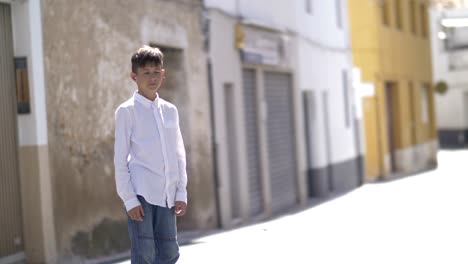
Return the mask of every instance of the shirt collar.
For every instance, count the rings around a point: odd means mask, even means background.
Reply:
[[[156,93],[157,96],[155,100],[153,101],[150,100],[145,97],[136,91],[135,91],[133,96],[135,101],[137,101],[145,106],[149,108],[152,106],[154,106],[158,108],[160,107],[160,102],[158,93]]]

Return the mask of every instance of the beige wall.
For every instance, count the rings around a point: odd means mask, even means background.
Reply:
[[[56,256],[55,229],[52,214],[53,203],[52,203],[49,176],[50,173],[49,168],[48,148],[46,144],[42,146],[21,146],[19,149],[19,162],[21,189],[23,225],[23,232],[25,244],[25,253],[27,263],[54,263]]]
[[[62,261],[73,261],[83,257],[94,258],[127,250],[129,246],[124,208],[115,191],[113,164],[114,112],[118,105],[131,96],[135,87],[128,77],[131,53],[143,44],[153,43],[160,46],[176,48],[182,52],[179,71],[186,74],[174,76],[168,71],[168,83],[177,81],[181,86],[160,94],[172,98],[178,107],[181,118],[181,125],[188,155],[189,195],[189,214],[179,220],[179,229],[201,229],[214,228],[217,222],[212,168],[211,135],[206,65],[201,27],[201,11],[200,1],[119,1],[64,1],[42,0],[46,91],[49,150],[50,156],[57,240],[59,256]]]

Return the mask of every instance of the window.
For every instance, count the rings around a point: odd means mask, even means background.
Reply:
[[[342,13],[341,0],[335,0],[336,16],[337,22],[337,26],[338,28],[342,28]]]
[[[400,30],[404,29],[403,28],[402,9],[401,0],[395,0],[395,11],[396,27]]]
[[[350,126],[350,120],[349,101],[348,82],[348,78],[346,70],[343,70],[342,73],[342,80],[343,94],[344,106],[345,124],[348,129]]]
[[[425,4],[421,4],[420,6],[420,10],[421,28],[421,34],[423,37],[427,37],[428,31],[428,26],[427,13],[426,6]]]
[[[448,71],[453,71],[468,70],[468,27],[452,27],[450,28],[444,28],[447,37],[443,42],[445,47],[445,51],[447,51],[448,67]]]
[[[409,3],[410,7],[409,5],[410,25],[410,29],[412,33],[416,35],[417,34],[416,29],[416,5],[415,0],[410,0]]]
[[[305,90],[303,93],[304,112],[305,124],[306,141],[307,147],[308,166],[310,167],[312,163],[312,158],[311,156],[313,152],[312,140],[314,131],[314,127],[316,120],[316,108],[315,95],[313,90]]]
[[[307,90],[303,92],[304,107],[305,111],[305,115],[310,122],[316,122],[316,108],[315,110],[316,104],[315,99],[315,95],[313,90]]]
[[[459,27],[455,28],[445,28],[446,34],[447,34],[447,38],[445,41],[445,47],[447,51],[454,51],[459,50],[468,49],[468,27]]]
[[[305,0],[305,9],[308,14],[312,14],[313,9],[312,6],[312,1],[314,0]]]
[[[382,22],[385,26],[389,26],[390,24],[389,17],[388,13],[389,13],[387,0],[383,0],[382,3]]]

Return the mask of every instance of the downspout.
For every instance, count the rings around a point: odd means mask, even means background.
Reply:
[[[218,145],[216,142],[216,125],[214,113],[215,112],[214,105],[214,98],[212,68],[211,56],[210,51],[210,24],[211,22],[208,14],[208,10],[204,3],[202,13],[202,26],[204,37],[204,49],[207,55],[207,64],[208,84],[209,94],[210,110],[211,132],[211,142],[213,166],[212,170],[213,170],[215,190],[215,194],[216,200],[215,202],[216,206],[217,228],[221,228],[221,215],[219,185],[218,161],[217,154]]]

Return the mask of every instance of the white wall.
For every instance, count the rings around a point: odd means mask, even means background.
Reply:
[[[248,188],[246,184],[247,166],[245,158],[246,155],[244,129],[243,112],[235,109],[241,109],[242,104],[242,95],[240,91],[242,90],[242,66],[238,51],[235,47],[234,31],[236,20],[217,11],[210,11],[209,14],[211,21],[210,31],[212,32],[210,39],[210,56],[212,64],[212,75],[214,111],[214,115],[216,127],[215,140],[217,147],[218,176],[219,182],[217,191],[219,195],[221,223],[222,227],[229,227],[233,225],[232,218],[232,204],[230,190],[230,177],[236,177],[239,181],[239,189],[242,193],[239,200],[234,202],[239,203],[243,217],[247,217],[248,204],[246,199]],[[224,102],[224,83],[232,83],[234,95],[233,102],[236,106],[233,114],[237,120],[225,120],[226,116]],[[238,129],[234,132],[238,137],[238,150],[229,149],[226,127],[226,122],[235,122]],[[238,155],[237,164],[239,175],[230,175],[229,157],[233,155]],[[228,34],[221,34],[225,32]]]
[[[436,113],[437,122],[439,128],[446,129],[463,129],[467,127],[467,120],[466,113],[464,113],[465,107],[468,107],[468,102],[464,101],[465,96],[468,92],[461,89],[455,89],[443,95],[435,95]]]
[[[30,100],[31,114],[26,114],[18,115],[18,124],[19,142],[20,146],[39,145],[47,145],[47,125],[46,118],[44,72],[42,48],[42,33],[40,1],[15,1],[11,4],[12,10],[12,20],[14,44],[14,57],[27,57],[29,78]]]
[[[205,0],[205,4],[208,8],[217,9],[232,16],[237,16],[246,21],[253,21],[260,24],[264,24],[270,27],[292,32],[298,34],[298,43],[297,47],[290,46],[291,49],[298,49],[297,53],[298,61],[295,66],[295,76],[301,90],[316,90],[318,124],[312,134],[313,167],[319,167],[326,166],[329,161],[334,163],[348,160],[358,156],[355,146],[354,116],[351,116],[351,127],[345,128],[344,114],[343,83],[341,78],[343,69],[347,71],[349,77],[348,86],[352,90],[352,66],[347,5],[347,0],[340,0],[341,28],[337,22],[337,0],[311,0],[312,10],[311,15],[305,11],[305,0],[297,0],[293,1],[281,0],[274,1],[264,0]],[[329,121],[330,128],[331,160],[327,160],[327,151],[325,143],[325,130],[323,117],[321,95],[324,90],[328,91],[330,113],[331,117]],[[350,89],[348,94],[350,107],[355,103]]]
[[[296,27],[299,34],[299,86],[304,90],[313,90],[315,98],[313,121],[312,125],[314,130],[310,132],[311,152],[309,164],[314,168],[320,168],[332,163],[337,163],[352,159],[359,155],[356,145],[356,133],[352,109],[355,102],[352,89],[352,65],[349,35],[349,27],[347,11],[347,1],[341,0],[341,27],[337,26],[336,0],[322,1],[312,0],[312,13],[306,13],[304,1],[297,1],[296,8]],[[344,70],[348,74],[348,111],[345,111],[344,95],[342,75]],[[324,91],[328,91],[329,134],[327,134],[324,110],[324,104],[322,95]],[[345,113],[349,115],[350,126],[346,126]],[[327,149],[327,136],[330,143],[330,149]]]
[[[205,0],[205,6],[209,8],[218,9],[232,16],[237,16],[247,21],[252,21],[263,24],[267,26],[283,30],[293,29],[295,21],[292,2],[288,0],[277,0],[273,1],[269,0]]]
[[[235,176],[239,181],[240,193],[239,197],[242,217],[244,219],[248,218],[249,211],[248,198],[248,165],[247,156],[242,87],[242,69],[244,64],[240,59],[240,52],[235,46],[235,27],[237,23],[243,23],[247,28],[250,23],[254,24],[257,30],[262,31],[261,26],[276,30],[277,34],[289,39],[288,43],[290,51],[287,64],[280,67],[261,65],[247,65],[257,72],[258,83],[260,92],[263,82],[261,77],[261,72],[266,69],[284,70],[292,73],[294,88],[293,102],[295,112],[302,111],[302,102],[298,96],[297,82],[297,72],[293,69],[297,64],[297,42],[288,34],[294,26],[294,7],[290,1],[283,0],[277,1],[268,1],[264,0],[248,1],[241,0],[235,1],[205,0],[205,6],[209,9],[208,14],[211,21],[210,32],[210,57],[213,64],[212,70],[213,86],[214,113],[216,126],[216,141],[218,149],[218,169],[221,218],[222,226],[229,227],[232,223],[231,207],[230,178]],[[263,169],[261,174],[265,209],[265,214],[269,214],[271,203],[270,184],[268,176],[268,170],[265,145],[265,139],[266,129],[263,123],[265,116],[258,112],[259,118],[263,121],[259,121],[259,137],[260,151],[264,154],[260,157]],[[301,146],[304,146],[303,139],[302,115],[297,115],[295,122],[297,134],[296,143],[299,147],[297,151],[298,183],[298,197],[301,202],[305,201],[306,194],[305,183],[305,154]],[[234,90],[234,115],[236,120],[226,120],[224,101],[224,83],[232,83]],[[236,150],[229,149],[226,127],[226,122],[235,122],[237,128],[236,133],[238,146]],[[229,175],[229,155],[238,155],[238,175]]]
[[[312,7],[312,12],[307,14],[305,7],[305,0],[296,0],[295,11],[295,30],[304,38],[315,43],[317,46],[328,49],[337,49],[342,52],[345,49],[350,49],[349,26],[347,4],[347,0],[339,0],[340,4],[338,8],[336,4],[339,1],[333,0],[329,0],[325,1],[321,0],[310,0]],[[337,25],[337,9],[341,10],[341,29]]]
[[[436,94],[435,100],[438,129],[464,129],[468,128],[468,117],[466,111],[468,107],[467,94],[468,96],[468,70],[449,71],[449,64],[450,56],[464,57],[468,57],[468,49],[459,51],[455,53],[446,51],[444,45],[444,41],[438,38],[438,32],[443,30],[440,21],[443,17],[464,17],[468,18],[468,9],[438,10],[434,9],[430,11],[431,17],[431,40],[433,67],[433,79],[434,83],[443,80],[448,83],[449,89],[445,95]]]
[[[273,1],[269,0],[239,0],[239,6],[240,14],[243,18],[250,19],[255,19],[264,22],[269,25],[275,26],[281,29],[290,29],[294,27],[294,14],[292,11],[293,6],[290,0],[277,0]]]
[[[217,9],[226,13],[232,16],[237,16],[239,12],[238,9],[238,0],[204,0],[204,3],[205,7],[213,9]]]
[[[311,133],[311,142],[313,154],[311,156],[312,160],[310,161],[314,167],[322,167],[328,164],[327,155],[326,136],[330,138],[331,149],[330,162],[334,163],[344,161],[353,158],[357,155],[354,143],[354,117],[351,111],[352,104],[354,104],[351,91],[352,87],[351,81],[351,65],[346,55],[327,52],[311,47],[303,41],[299,46],[300,81],[300,87],[304,90],[313,90],[315,96],[313,110],[315,114],[311,118],[314,129]],[[348,84],[349,94],[348,102],[349,109],[347,113],[349,116],[349,126],[346,125],[342,73],[345,69],[348,73]],[[324,104],[322,95],[324,91],[328,92],[329,135],[326,135],[325,121]]]

